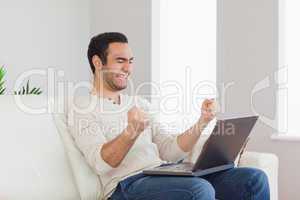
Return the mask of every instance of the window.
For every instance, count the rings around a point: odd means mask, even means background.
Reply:
[[[153,81],[159,83],[161,94],[160,104],[161,114],[164,122],[174,122],[182,128],[186,128],[195,122],[200,115],[200,107],[203,99],[209,97],[215,97],[216,93],[216,42],[217,12],[217,5],[216,0],[160,0],[153,8],[153,36],[159,38],[159,43],[154,37],[154,41],[152,53],[158,56],[154,56],[152,65],[154,69],[152,75]],[[159,55],[155,50],[159,49]]]
[[[278,119],[279,121],[279,131],[282,133],[286,133],[290,135],[296,135],[300,136],[299,118],[300,104],[300,94],[299,89],[300,81],[299,77],[300,73],[300,59],[299,55],[300,47],[300,29],[299,22],[300,14],[299,10],[300,6],[300,2],[296,0],[281,0],[279,6],[279,13],[280,17],[279,26],[279,45],[280,49],[279,54],[280,55],[279,64],[280,69],[279,72],[279,109],[278,107],[279,113]]]

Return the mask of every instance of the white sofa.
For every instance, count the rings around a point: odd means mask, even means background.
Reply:
[[[7,95],[8,96],[0,96],[0,121],[1,125],[0,148],[0,199],[7,200],[79,200],[95,200],[100,197],[99,189],[101,184],[96,176],[93,172],[85,163],[84,159],[78,150],[73,144],[69,135],[65,134],[67,130],[64,126],[64,114],[53,115],[52,111],[47,110],[47,105],[51,105],[45,96],[24,96],[19,99],[19,97]],[[278,160],[275,155],[266,153],[246,152],[242,156],[239,166],[247,166],[260,168],[266,172],[269,178],[271,193],[271,200],[277,200],[277,194]],[[191,154],[190,159],[194,161],[197,150]],[[34,113],[28,113],[29,109],[34,107]]]

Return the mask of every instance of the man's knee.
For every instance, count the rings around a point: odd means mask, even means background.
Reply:
[[[215,190],[211,184],[207,181],[203,179],[199,178],[194,178],[196,179],[193,179],[191,191],[195,200],[215,200]]]
[[[259,192],[259,190],[267,190],[268,192],[269,188],[269,185],[268,178],[265,172],[259,169],[253,169],[253,175],[251,180],[252,188],[253,192]]]
[[[240,184],[244,185],[245,187],[245,195],[256,196],[262,196],[266,197],[269,196],[270,193],[269,188],[268,178],[264,171],[254,168],[240,168],[241,172],[242,172],[240,175]]]

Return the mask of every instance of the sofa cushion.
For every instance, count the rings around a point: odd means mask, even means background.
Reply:
[[[0,152],[1,163],[0,168],[0,199],[8,199],[13,200],[26,199],[31,200],[40,199],[63,200],[73,200],[80,199],[65,152],[60,138],[54,123],[53,124],[52,116],[47,109],[48,102],[46,96],[19,96],[7,95],[5,96],[0,96],[0,121],[1,125]]]
[[[71,165],[72,170],[78,190],[80,194],[81,200],[96,200],[100,198],[101,184],[100,180],[97,175],[88,165],[84,157],[75,144],[73,139],[69,133],[67,125],[67,119],[65,114],[54,114],[53,117],[54,120],[63,142]]]
[[[82,153],[76,145],[72,136],[69,131],[69,126],[67,125],[72,123],[72,110],[69,108],[75,105],[72,104],[76,104],[76,100],[75,96],[62,96],[55,99],[53,105],[54,105],[53,119],[59,132],[60,136],[65,148],[75,181],[75,183],[79,192],[81,200],[95,200],[102,199],[101,193],[102,189],[101,181],[98,176],[88,164],[85,158]]]

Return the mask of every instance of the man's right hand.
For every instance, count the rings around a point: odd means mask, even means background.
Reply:
[[[115,168],[118,167],[128,152],[135,142],[135,141],[142,132],[146,129],[149,124],[149,121],[145,113],[140,109],[136,107],[134,107],[129,110],[127,114],[128,116],[128,124],[126,128],[122,132],[122,133],[115,138],[108,142],[104,144],[102,148],[100,153],[103,160],[111,166]]]
[[[145,112],[141,109],[135,106],[129,110],[127,114],[128,118],[128,123],[127,130],[129,135],[130,133],[130,138],[133,139],[137,138],[147,127],[149,124],[149,120]]]

